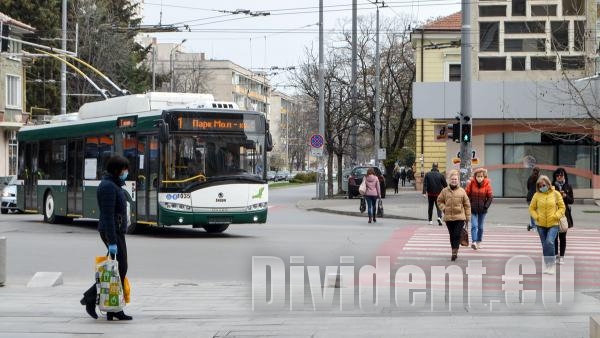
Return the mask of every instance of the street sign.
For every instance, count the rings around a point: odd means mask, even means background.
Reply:
[[[387,158],[386,153],[386,148],[379,148],[378,150],[377,159],[380,160],[385,160]]]
[[[310,137],[310,143],[311,147],[316,148],[321,148],[324,144],[324,139],[322,135],[318,134],[315,134]]]
[[[310,155],[315,157],[319,157],[323,156],[323,147],[318,148],[312,147],[311,148]]]

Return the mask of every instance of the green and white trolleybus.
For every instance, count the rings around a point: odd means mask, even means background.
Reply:
[[[79,112],[56,116],[49,124],[24,126],[18,133],[19,148],[19,168],[17,180],[17,205],[20,210],[42,213],[47,223],[68,222],[75,218],[98,218],[96,193],[107,159],[114,154],[121,154],[130,160],[129,175],[124,187],[128,200],[128,232],[133,233],[139,224],[164,226],[173,225],[187,225],[204,228],[207,232],[216,233],[225,231],[231,223],[265,223],[267,218],[268,192],[265,170],[267,152],[273,148],[268,124],[263,113],[239,110],[234,103],[214,102],[210,94],[150,93],[144,95],[128,95],[82,105]]]

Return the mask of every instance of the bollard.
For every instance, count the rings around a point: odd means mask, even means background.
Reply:
[[[0,237],[0,287],[5,285],[6,277],[6,251],[7,253],[6,246],[6,237]]]

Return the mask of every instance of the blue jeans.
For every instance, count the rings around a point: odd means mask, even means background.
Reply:
[[[484,220],[486,215],[485,213],[481,213],[477,214],[472,214],[471,217],[471,234],[472,242],[480,242],[482,241]]]
[[[557,235],[559,231],[559,226],[558,225],[548,228],[540,226],[537,226],[538,233],[540,237],[543,252],[544,260],[547,265],[555,262],[555,242]]]
[[[367,205],[368,215],[370,217],[375,217],[376,215],[376,204],[378,197],[376,196],[365,196],[366,201]]]

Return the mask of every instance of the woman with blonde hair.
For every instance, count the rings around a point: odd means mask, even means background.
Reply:
[[[566,210],[562,195],[556,191],[548,177],[541,174],[536,183],[536,191],[532,198],[529,208],[530,215],[535,221],[542,246],[545,266],[544,273],[551,274],[555,274],[555,242],[559,229],[559,220],[564,215]]]
[[[446,224],[449,234],[451,247],[452,251],[451,260],[455,262],[459,250],[462,228],[468,223],[471,217],[471,205],[466,192],[459,184],[459,171],[453,170],[448,173],[448,186],[441,191],[437,199],[437,203],[444,214],[443,218]]]

